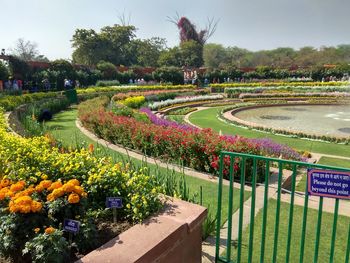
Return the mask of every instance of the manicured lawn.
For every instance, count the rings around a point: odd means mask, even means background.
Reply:
[[[334,166],[339,167],[350,168],[350,160],[344,159],[334,158],[328,157],[322,156],[324,157],[321,157],[318,163],[318,164]],[[306,173],[299,182],[296,188],[297,191],[305,192],[306,182]]]
[[[61,141],[65,146],[80,147],[82,146],[87,147],[90,143],[94,144],[95,150],[99,155],[106,156],[110,156],[115,162],[130,162],[132,166],[137,167],[147,166],[150,170],[150,173],[159,173],[171,176],[173,174],[177,181],[183,174],[151,164],[147,164],[137,159],[132,158],[128,156],[114,151],[100,144],[96,143],[80,132],[80,130],[76,127],[75,123],[77,115],[77,109],[72,109],[55,115],[53,120],[47,123],[47,125],[51,131],[52,135],[57,139]],[[186,183],[190,191],[190,196],[197,193],[195,200],[199,202],[199,196],[200,186],[202,186],[203,192],[203,206],[210,208],[212,214],[216,214],[217,204],[217,194],[218,184],[185,175]],[[223,218],[227,218],[228,202],[228,186],[223,186]],[[234,212],[239,208],[239,195],[238,191],[234,191]],[[250,192],[246,192],[245,199],[250,198]]]
[[[331,237],[332,236],[333,214],[327,213],[323,213],[322,220],[321,235],[318,262],[329,262]],[[344,262],[348,236],[350,217],[339,216],[338,219],[334,262]],[[310,208],[308,211],[306,237],[304,258],[304,262],[313,262],[316,234],[317,219],[318,211]],[[288,228],[289,212],[289,204],[285,203],[281,203],[278,246],[277,262],[286,262],[286,249]],[[290,262],[299,262],[303,212],[303,207],[294,206],[294,217],[292,232],[292,240],[291,247]],[[277,201],[270,199],[268,204],[267,223],[266,233],[265,262],[272,262],[274,240],[275,214]],[[255,222],[253,249],[253,262],[260,262],[260,253],[262,226],[262,210],[256,215]],[[242,262],[248,262],[249,226],[243,231],[242,254]],[[233,257],[236,258],[236,250]]]
[[[307,140],[275,135],[271,134],[242,128],[231,125],[218,120],[217,116],[223,107],[215,107],[196,112],[190,115],[190,121],[194,124],[204,128],[211,128],[217,132],[221,131],[223,134],[232,135],[238,135],[250,138],[270,138],[279,143],[286,144],[293,148],[297,150],[304,151],[321,153],[326,154],[350,157],[350,145],[343,145],[331,143],[320,142]]]

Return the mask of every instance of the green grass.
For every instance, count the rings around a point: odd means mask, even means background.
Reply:
[[[319,262],[329,262],[330,249],[333,221],[333,214],[327,213],[323,213],[322,218],[322,223],[320,244],[319,251]],[[305,245],[304,262],[313,262],[315,242],[318,210],[309,209],[308,213]],[[286,254],[289,212],[289,204],[285,203],[281,203],[278,246],[277,262],[285,262]],[[338,219],[336,241],[334,262],[344,262],[347,243],[347,237],[349,229],[349,217],[339,216]],[[302,227],[303,207],[294,206],[294,217],[292,232],[292,240],[291,247],[290,262],[299,262],[301,234]],[[272,262],[273,248],[274,242],[273,242],[275,222],[276,205],[277,201],[270,199],[268,203],[265,255],[265,262]],[[257,215],[255,219],[255,223],[253,247],[253,258],[252,262],[260,262],[260,253],[262,226],[262,209]],[[243,233],[242,250],[242,262],[247,262],[248,255],[249,233],[249,225]],[[234,259],[238,252],[233,251]]]
[[[232,135],[238,135],[250,138],[269,138],[279,143],[285,144],[297,150],[303,151],[314,152],[333,155],[341,156],[350,157],[350,145],[345,145],[330,143],[313,141],[301,139],[275,135],[243,128],[228,124],[218,120],[217,116],[224,107],[215,107],[192,113],[189,119],[193,124],[205,128],[211,128],[217,132],[221,131],[223,134]]]
[[[350,160],[345,159],[335,158],[330,157],[322,156],[318,162],[318,164],[333,166],[346,168],[350,168]],[[296,188],[297,191],[305,192],[306,182],[307,177],[305,173],[302,178],[299,182]]]
[[[63,142],[63,145],[75,147],[83,146],[87,146],[91,143],[95,145],[95,150],[102,156],[109,156],[116,162],[122,161],[123,162],[131,162],[134,167],[141,167],[146,165],[145,162],[114,151],[100,144],[98,144],[80,132],[80,130],[76,127],[75,122],[77,115],[77,109],[72,109],[55,115],[53,120],[47,123],[47,125],[52,135],[57,139]],[[190,192],[190,196],[200,191],[200,186],[202,186],[203,192],[203,206],[210,207],[211,213],[215,214],[217,209],[217,195],[218,185],[208,181],[185,175],[186,182]],[[165,174],[175,173],[179,179],[183,174],[151,164],[146,164],[152,174],[158,172]],[[228,186],[223,186],[223,218],[227,218],[228,202]],[[239,208],[239,196],[238,191],[234,191],[234,212]],[[245,196],[245,200],[250,197],[250,192],[246,192]],[[199,201],[199,196],[198,194],[195,201]]]

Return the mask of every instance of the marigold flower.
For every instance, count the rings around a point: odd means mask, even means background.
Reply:
[[[38,233],[40,230],[40,228],[35,228],[34,231],[36,233]]]
[[[45,229],[45,233],[47,234],[51,234],[55,232],[56,230],[56,229],[52,227],[49,227]]]
[[[55,189],[57,189],[62,187],[62,183],[59,181],[55,181],[57,182],[52,183],[50,187],[49,186],[48,190],[51,191]]]
[[[0,183],[1,187],[5,187],[9,186],[11,182],[10,181],[9,179],[2,179]]]
[[[94,146],[91,142],[91,144],[89,144],[88,148],[90,153],[92,153],[94,150]]]
[[[74,186],[74,187],[73,191],[77,194],[82,195],[82,194],[84,191],[82,187],[80,186]]]
[[[73,193],[69,195],[68,198],[68,202],[72,204],[79,203],[80,199],[79,195],[78,195],[74,193]]]
[[[64,195],[65,193],[64,189],[61,187],[62,188],[54,189],[52,193],[52,194],[54,197],[56,199]]]
[[[31,210],[33,213],[40,212],[42,208],[42,204],[41,202],[33,201],[31,205]]]
[[[76,186],[69,182],[65,184],[62,186],[62,189],[67,193],[73,192],[75,187]]]
[[[76,179],[72,179],[67,182],[68,183],[73,184],[75,186],[80,186],[80,182]]]
[[[47,201],[51,202],[55,200],[55,198],[52,193],[48,195],[47,196]]]
[[[44,189],[43,185],[40,184],[36,186],[35,189],[36,191],[40,193],[41,192],[45,190],[45,187]]]
[[[12,185],[11,184],[10,190],[14,192],[16,192],[20,191],[24,189],[25,183],[24,181],[21,181],[16,183]]]
[[[52,181],[50,180],[45,180],[41,181],[39,185],[40,185],[44,188],[47,189],[51,187],[52,183]]]

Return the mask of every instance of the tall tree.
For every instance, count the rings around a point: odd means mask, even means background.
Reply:
[[[23,38],[19,38],[16,42],[14,48],[10,49],[10,54],[24,61],[43,61],[47,62],[49,61],[44,55],[40,55],[39,52],[37,43],[29,41],[24,40]]]

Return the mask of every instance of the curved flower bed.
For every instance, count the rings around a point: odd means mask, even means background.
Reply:
[[[265,150],[272,145],[271,141],[267,147],[265,141],[253,140],[237,136],[219,136],[210,129],[200,130],[182,126],[159,118],[153,115],[148,110],[142,110],[150,116],[153,123],[147,123],[130,117],[120,116],[108,111],[102,106],[96,107],[96,99],[82,103],[79,107],[79,117],[84,126],[98,136],[116,144],[140,151],[149,156],[158,157],[176,163],[182,163],[184,166],[191,167],[197,170],[212,173],[217,173],[218,169],[218,157],[221,151],[229,151],[272,156],[298,160],[302,159],[300,155],[288,147],[284,146],[276,147],[269,151]],[[229,160],[225,160],[225,173],[228,174],[228,166]]]
[[[144,170],[133,171],[120,163],[114,164],[107,158],[98,158],[93,155],[93,145],[87,150],[83,149],[71,151],[57,148],[54,141],[49,137],[22,138],[7,133],[2,110],[0,109],[0,237],[0,254],[17,262],[29,261],[48,262],[66,262],[69,255],[68,234],[61,231],[64,217],[81,221],[79,233],[72,239],[77,246],[73,249],[83,253],[96,246],[97,234],[94,218],[100,213],[104,214],[106,196],[120,196],[123,200],[124,206],[119,213],[120,217],[135,222],[141,221],[162,205],[158,195],[163,191],[157,185],[156,178],[147,174]]]

